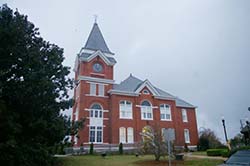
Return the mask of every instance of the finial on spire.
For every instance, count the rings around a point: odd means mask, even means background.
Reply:
[[[96,14],[92,16],[94,16],[94,23],[97,23],[98,14],[97,16]]]

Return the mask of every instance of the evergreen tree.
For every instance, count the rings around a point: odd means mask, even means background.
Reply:
[[[17,11],[13,12],[7,5],[0,6],[0,153],[1,151],[0,160],[1,165],[21,165],[25,166],[34,165],[52,165],[52,155],[49,149],[63,139],[66,131],[64,122],[65,118],[59,112],[70,107],[70,101],[67,93],[72,87],[72,80],[68,78],[69,68],[62,65],[64,59],[63,54],[63,49],[54,44],[49,43],[42,38],[34,24],[28,21],[27,16],[22,15]]]

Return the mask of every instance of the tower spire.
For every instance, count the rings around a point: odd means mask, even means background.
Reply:
[[[97,23],[98,15],[96,14],[92,15],[94,16],[94,23],[96,24]]]
[[[90,33],[86,43],[84,47],[85,49],[96,50],[96,51],[99,50],[103,52],[108,53],[113,55],[114,53],[111,52],[108,47],[98,26],[97,21],[97,15],[94,15],[94,21],[95,21],[92,29]]]

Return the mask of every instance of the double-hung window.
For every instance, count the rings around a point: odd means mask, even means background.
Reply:
[[[98,95],[100,96],[104,96],[104,84],[99,84],[98,87]]]
[[[127,134],[126,132],[126,128],[124,127],[120,127],[119,130],[119,142],[122,143],[134,143],[134,131],[132,127],[128,127],[127,130]]]
[[[126,128],[122,127],[120,127],[119,130],[119,142],[122,143],[126,143]]]
[[[128,101],[124,101],[126,100],[122,101],[121,100],[119,107],[120,118],[123,119],[132,119],[132,103]]]
[[[94,83],[90,83],[90,95],[91,95],[95,96],[96,94],[96,84]]]
[[[170,106],[166,104],[161,104],[160,107],[160,116],[161,120],[171,121],[171,113]]]
[[[143,101],[141,105],[141,119],[144,120],[153,120],[153,113],[151,104],[147,101]]]
[[[182,118],[183,122],[188,122],[187,112],[186,109],[182,109]]]
[[[102,137],[103,133],[102,133],[103,131],[101,126],[90,126],[89,129],[89,142],[94,143],[102,143]]]
[[[189,130],[188,129],[184,129],[184,135],[185,143],[190,143],[190,139]]]
[[[134,143],[134,139],[133,128],[132,127],[128,127],[127,130],[127,143]]]

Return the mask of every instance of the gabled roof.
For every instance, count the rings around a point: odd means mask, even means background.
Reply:
[[[114,65],[116,62],[116,60],[112,57],[106,56],[99,50],[93,53],[94,54],[85,53],[81,53],[79,57],[80,60],[83,61],[88,62],[95,58],[95,57],[99,56],[106,64],[110,65]]]
[[[99,28],[97,23],[94,23],[93,27],[91,31],[87,41],[84,47],[85,49],[96,50],[94,51],[101,50],[103,52],[111,54],[115,54],[113,53],[109,50],[109,49],[107,45]]]
[[[111,94],[114,93],[135,95],[139,95],[139,93],[146,85],[148,89],[149,88],[150,92],[151,90],[153,94],[156,98],[164,99],[175,100],[176,102],[176,106],[179,107],[194,108],[196,107],[192,105],[185,101],[170,94],[154,86],[147,80],[143,81],[135,77],[131,74],[130,75],[130,76],[119,84],[115,84],[113,85],[113,89],[111,90],[110,91]]]
[[[149,81],[149,80],[146,79],[146,80],[142,82],[142,83],[138,85],[137,89],[135,91],[136,93],[140,93],[140,92],[143,88],[147,87],[154,96],[159,96],[159,94],[157,90],[155,88]]]

